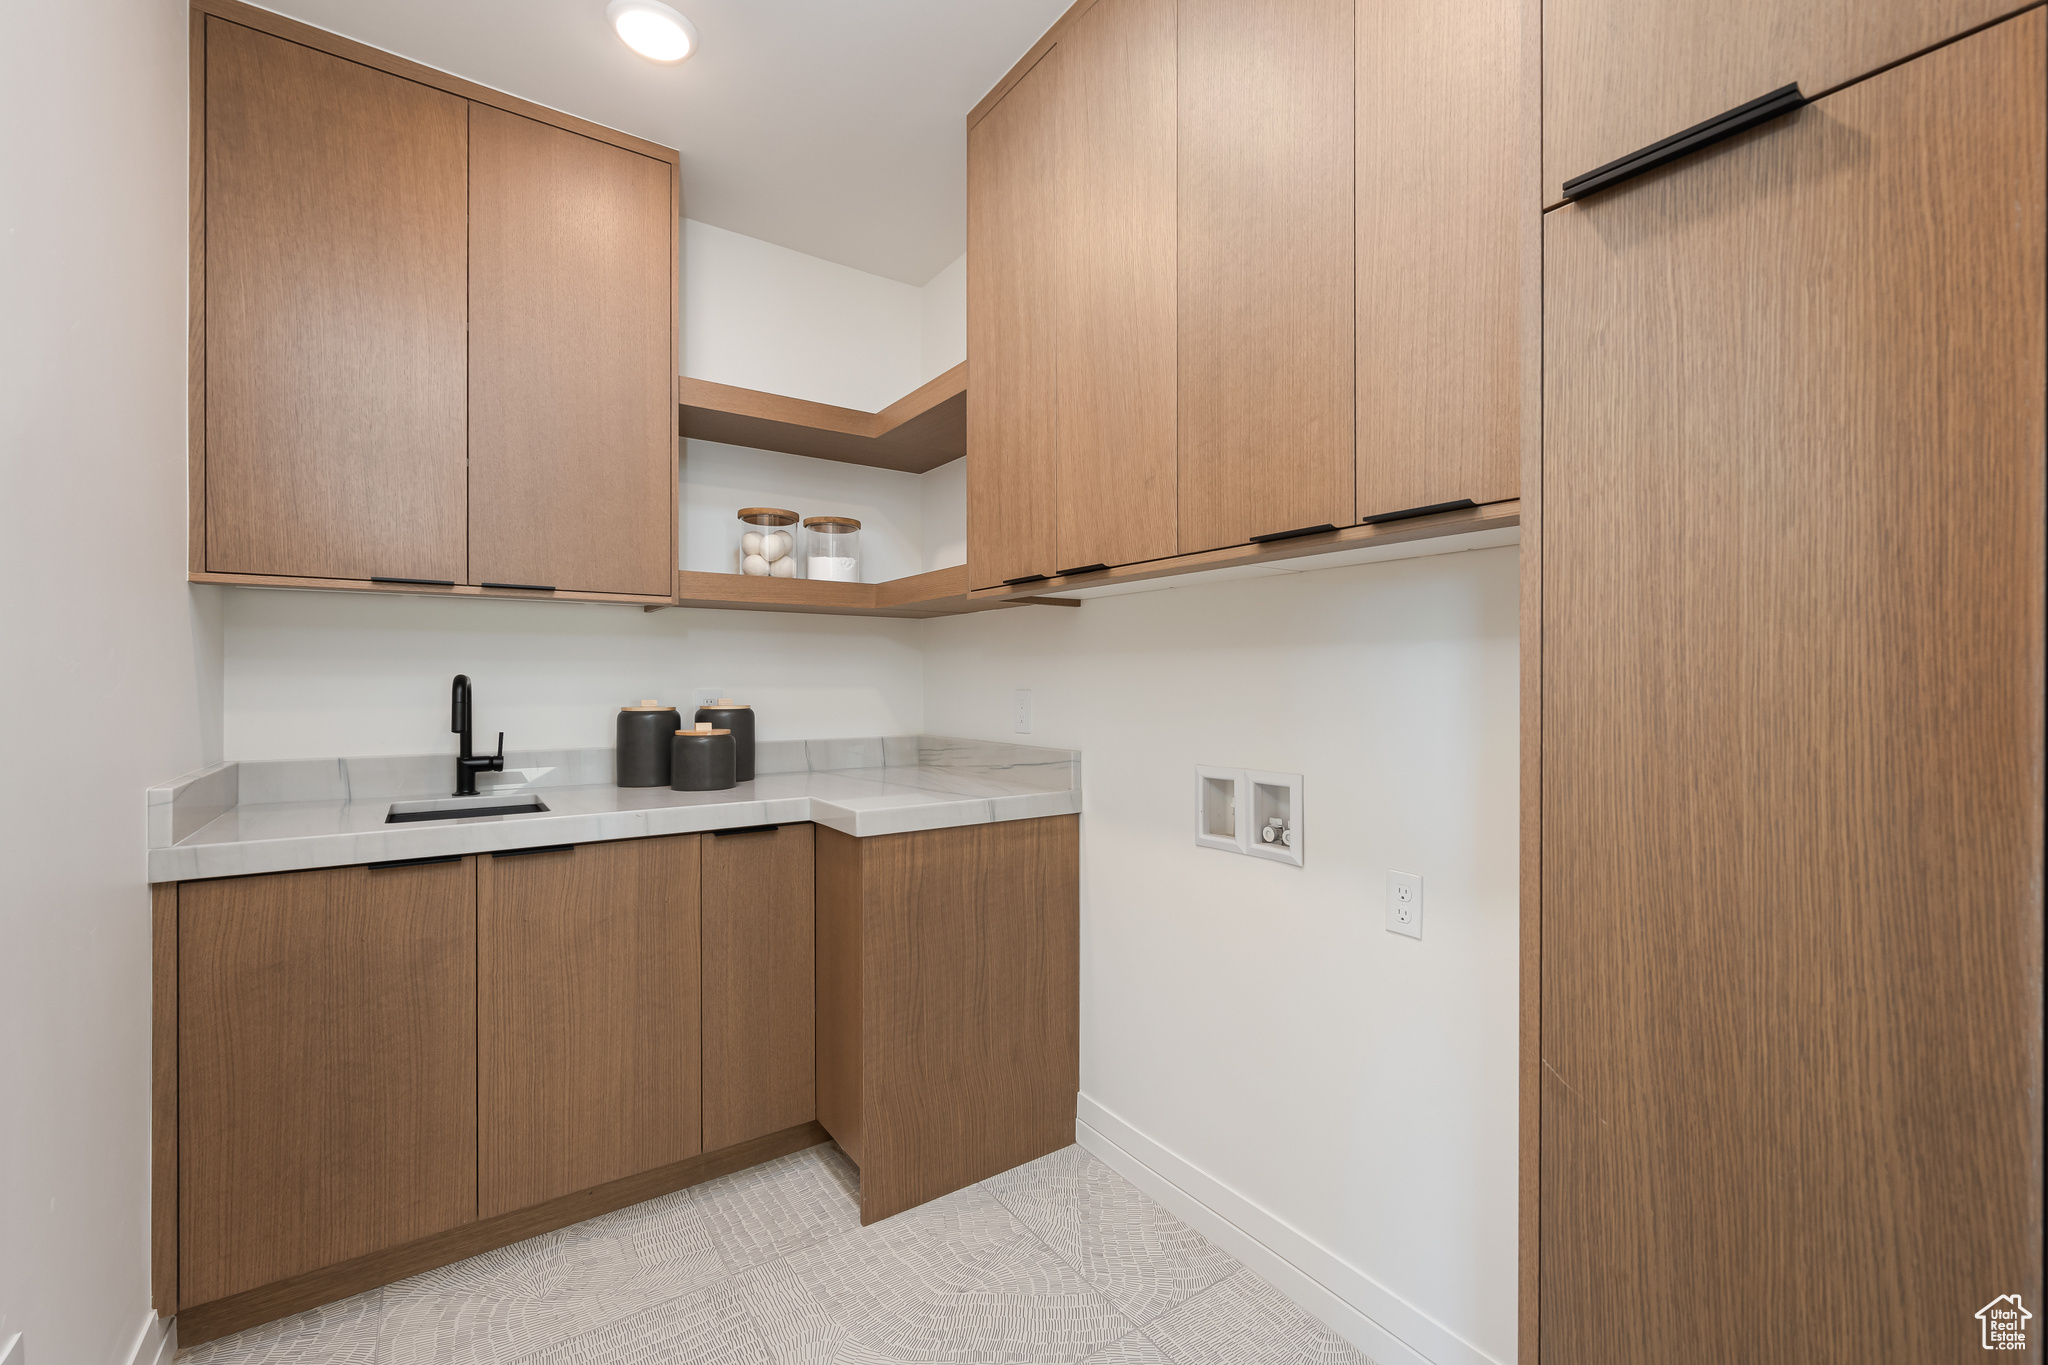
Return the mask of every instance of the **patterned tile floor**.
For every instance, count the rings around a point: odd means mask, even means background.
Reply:
[[[649,1365],[660,1361],[733,1365],[878,1365],[903,1362],[1089,1362],[1093,1365],[1201,1365],[1260,1362],[1370,1365],[1363,1356],[1077,1145],[865,1229],[858,1226],[855,1167],[829,1144],[542,1236],[325,1307],[180,1352],[177,1365]]]

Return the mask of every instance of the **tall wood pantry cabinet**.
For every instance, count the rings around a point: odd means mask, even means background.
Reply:
[[[1522,29],[1516,0],[1485,0],[1450,11],[1418,0],[1080,0],[969,118],[969,565],[971,586],[985,591],[1516,497],[1523,424],[1523,246],[1534,212],[1517,213]]]
[[[1791,78],[1845,87],[1701,154],[1550,211],[1545,221],[1543,510],[1526,608],[1536,612],[1540,838],[1524,842],[1541,908],[1525,1022],[1525,1262],[1522,1360],[1562,1365],[1674,1360],[1980,1360],[1979,1309],[1998,1294],[2041,1292],[2044,469],[2048,381],[2048,12],[2035,8],[1888,67],[1886,63],[1991,16],[1993,5],[1766,6],[1548,2],[1545,11],[1550,193],[1559,179]]]
[[[199,0],[193,9],[192,576],[201,581],[669,601],[675,564],[677,159],[674,152],[502,95],[231,0]]]

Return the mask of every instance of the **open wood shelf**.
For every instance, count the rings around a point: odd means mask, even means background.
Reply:
[[[963,362],[876,414],[680,376],[680,431],[684,437],[919,474],[965,455],[967,364]]]
[[[677,571],[675,604],[647,605],[648,612],[670,605],[698,608],[772,611],[872,617],[931,618],[1019,605],[1079,606],[1073,601],[1040,602],[1027,596],[990,600],[969,598],[967,568],[961,565],[878,584],[864,584],[758,577],[736,574]]]

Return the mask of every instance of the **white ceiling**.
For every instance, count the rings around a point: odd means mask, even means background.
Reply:
[[[965,251],[965,114],[1069,5],[1064,0],[670,0],[695,23],[703,43],[698,55],[673,68],[646,61],[617,41],[605,18],[605,0],[265,0],[267,8],[469,79],[681,150],[685,216],[914,285],[923,284]]]

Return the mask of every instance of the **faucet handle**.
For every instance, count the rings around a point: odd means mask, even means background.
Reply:
[[[499,732],[497,750],[491,761],[491,771],[503,772],[504,768],[504,732]]]

